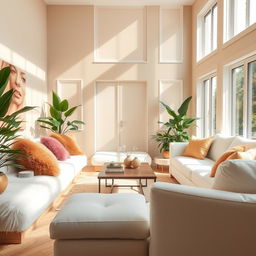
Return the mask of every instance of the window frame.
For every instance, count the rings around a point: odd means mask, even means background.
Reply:
[[[235,30],[235,4],[234,0],[225,0],[224,2],[223,21],[224,19],[223,39],[223,43],[225,43],[229,41],[240,34],[248,28],[253,25],[256,24],[256,22],[250,24],[250,8],[251,0],[245,0],[246,2],[245,21],[245,28],[239,32],[235,34],[234,32]]]
[[[234,89],[233,82],[232,72],[235,68],[242,67],[243,67],[244,71],[243,94],[243,134],[239,136],[242,136],[247,138],[251,138],[249,128],[250,128],[250,124],[249,124],[251,120],[249,116],[249,108],[250,104],[249,99],[250,94],[249,89],[250,89],[249,82],[249,64],[252,62],[256,61],[256,54],[254,54],[239,61],[234,64],[230,65],[228,70],[229,74],[229,90],[230,94],[229,101],[231,117],[229,120],[230,123],[229,130],[230,135],[236,135],[235,130],[236,132],[235,119],[235,112],[236,114],[235,103],[236,96],[235,94],[236,90]]]
[[[201,118],[197,121],[197,135],[200,137],[208,137],[213,135],[216,134],[217,127],[216,126],[217,117],[216,113],[217,107],[217,91],[218,85],[217,75],[216,71],[214,71],[204,76],[199,80],[197,88],[197,116]],[[213,111],[213,82],[212,84],[214,77],[216,80],[215,97],[215,111]],[[207,94],[206,93],[206,82],[209,81],[208,85]],[[206,108],[206,98],[210,101],[207,105],[207,109]],[[209,108],[209,117],[207,117],[207,115],[206,110]],[[213,116],[215,112],[215,128],[214,125],[214,120]],[[205,130],[208,129],[208,131]]]
[[[217,50],[218,46],[218,5],[216,1],[211,1],[210,3],[205,6],[197,16],[197,31],[198,29],[197,38],[197,61],[199,61],[205,57],[209,55],[216,50]],[[210,50],[207,54],[205,50],[206,48],[205,38],[206,32],[205,23],[205,19],[210,13],[210,23],[211,21],[210,28]],[[216,29],[216,37],[214,37],[214,31],[215,33],[214,26],[214,9],[217,8],[217,12],[216,13],[217,17],[216,22],[217,20]],[[216,38],[216,46],[214,49],[214,38]]]

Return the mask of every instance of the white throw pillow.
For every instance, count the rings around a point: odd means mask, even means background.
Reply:
[[[231,160],[223,162],[218,168],[214,182],[212,186],[212,189],[222,190],[226,191],[242,193],[249,193],[256,194],[256,160],[250,160],[234,159],[236,160]]]
[[[229,148],[230,148],[230,144],[232,143],[235,138],[234,136],[230,137],[225,136],[220,134],[216,134],[209,150],[208,155],[207,153],[207,158],[209,158],[215,161],[217,161],[222,154]]]
[[[231,144],[230,147],[233,147],[243,145],[248,145],[249,148],[253,148],[256,147],[256,140],[248,139],[244,138],[240,136],[239,136],[235,137],[235,138]]]

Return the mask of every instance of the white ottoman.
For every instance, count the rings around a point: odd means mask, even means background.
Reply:
[[[79,256],[127,256],[144,256],[148,255],[148,244],[147,240],[149,236],[149,215],[144,196],[137,194],[84,194],[75,194],[71,196],[62,209],[57,215],[50,225],[50,238],[55,239],[54,248],[54,256],[68,256],[72,255]]]
[[[145,152],[137,152],[133,151],[124,153],[122,152],[103,151],[99,151],[94,154],[91,159],[91,164],[94,166],[103,166],[104,164],[104,163],[113,161],[116,162],[123,162],[127,155],[131,155],[132,157],[136,157],[142,162],[147,163],[151,166],[152,160],[149,154]]]

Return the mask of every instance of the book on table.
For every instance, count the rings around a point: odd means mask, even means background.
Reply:
[[[105,171],[105,173],[123,173],[124,172],[124,168],[106,168]]]
[[[111,162],[112,163],[107,164],[106,167],[105,172],[108,173],[120,173],[124,172],[124,166],[123,164]]]

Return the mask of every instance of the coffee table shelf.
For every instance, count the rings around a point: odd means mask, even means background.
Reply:
[[[125,168],[124,172],[118,173],[105,173],[106,165],[103,166],[102,170],[99,174],[98,176],[99,188],[99,193],[101,193],[101,179],[105,180],[105,186],[107,187],[111,187],[111,194],[114,187],[132,187],[130,188],[136,187],[140,188],[140,191],[143,195],[143,187],[147,187],[149,179],[154,180],[155,183],[157,177],[152,169],[148,164],[144,163],[137,169]],[[114,182],[117,179],[125,179],[138,180],[140,184],[136,185],[119,185]],[[111,180],[111,184],[108,184],[108,180]]]

